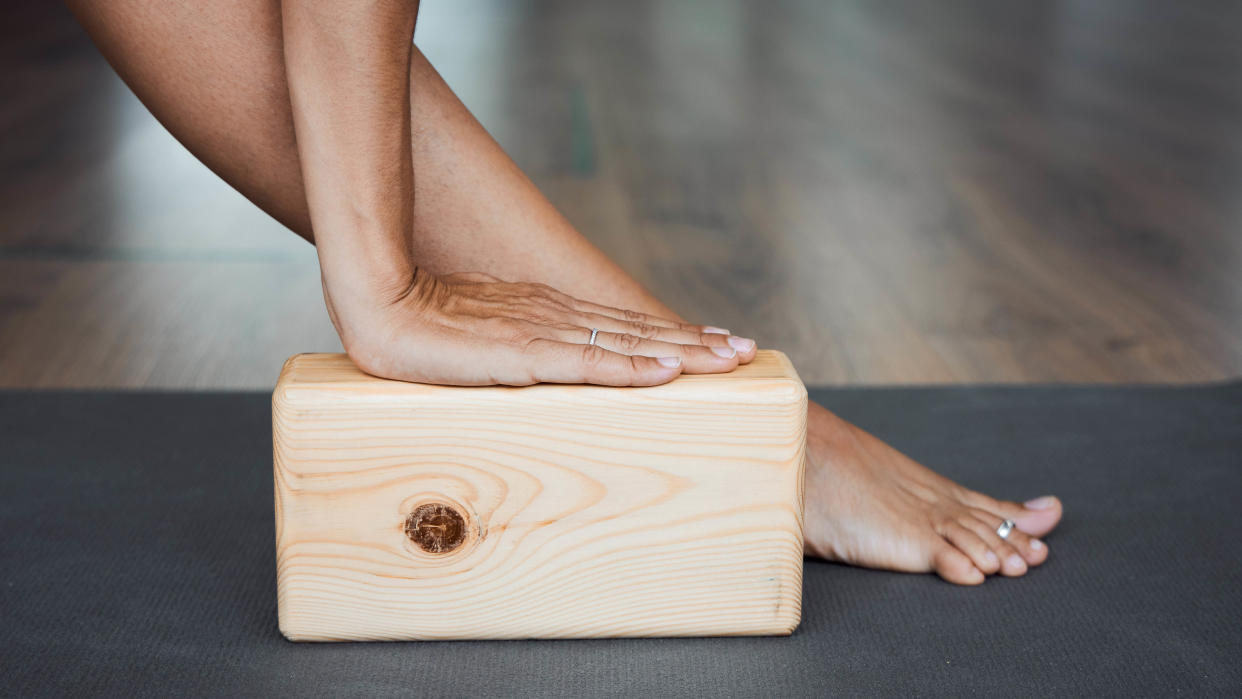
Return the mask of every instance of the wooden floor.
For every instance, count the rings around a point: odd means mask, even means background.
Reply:
[[[1230,2],[950,1],[527,3],[427,0],[416,40],[490,130],[575,224],[684,314],[742,331],[790,354],[807,383],[849,383],[1214,380],[1242,375],[1242,6]],[[242,199],[186,153],[131,96],[59,4],[30,1],[24,8],[10,4],[1,37],[0,168],[0,386],[96,386],[270,388],[286,355],[339,348],[323,307],[313,250]]]

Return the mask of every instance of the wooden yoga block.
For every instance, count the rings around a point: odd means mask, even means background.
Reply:
[[[664,387],[630,388],[543,384],[527,387],[442,387],[377,379],[360,372],[344,355],[302,354],[287,360],[273,395],[273,425],[279,626],[286,638],[299,641],[552,638],[790,634],[801,613],[803,478],[807,393],[787,358],[779,352],[761,351],[754,362],[726,375],[684,375]]]

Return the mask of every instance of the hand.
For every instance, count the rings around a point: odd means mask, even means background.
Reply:
[[[727,331],[663,319],[630,310],[617,309],[576,299],[542,284],[504,282],[482,273],[467,273],[436,277],[418,270],[411,284],[390,300],[345,308],[333,303],[333,295],[325,288],[329,311],[352,360],[365,372],[386,378],[445,385],[527,385],[540,382],[600,384],[614,386],[645,386],[666,383],[681,373],[725,373],[755,358],[755,342],[728,335]],[[588,345],[591,328],[599,329],[595,346]]]

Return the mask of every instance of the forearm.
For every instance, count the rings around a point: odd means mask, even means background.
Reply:
[[[545,286],[507,283],[480,273],[447,275],[426,263],[409,235],[415,224],[415,165],[412,157],[410,68],[417,4],[401,0],[366,0],[337,4],[337,0],[284,0],[281,5],[285,64],[295,136],[309,214],[318,249],[326,306],[350,358],[364,371],[384,378],[452,385],[526,385],[539,382],[588,383],[623,386],[654,385],[669,381],[686,369],[702,372],[730,371],[740,362],[737,351],[695,328],[593,305]],[[591,327],[589,344],[582,339]]]
[[[413,226],[414,186],[411,147],[409,68],[417,3],[406,0],[382,0],[342,3],[329,0],[284,0],[282,7],[284,52],[299,158],[329,304],[365,298],[372,302],[398,297],[407,290],[416,270],[408,233]]]

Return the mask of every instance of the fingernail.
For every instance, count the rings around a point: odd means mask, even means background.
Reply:
[[[1025,562],[1020,556],[1016,554],[1011,554],[1007,560],[1008,564],[1011,568],[1016,569],[1025,567]]]
[[[994,565],[999,565],[999,560],[997,556],[994,552],[990,550],[986,552],[985,557],[989,564]]]
[[[1044,496],[1024,502],[1024,506],[1028,509],[1039,510],[1049,509],[1055,506],[1056,500],[1054,496]]]
[[[728,341],[729,345],[738,351],[743,352],[747,352],[755,347],[755,340],[734,336],[729,336]]]
[[[681,359],[678,357],[662,357],[657,360],[662,366],[670,368],[676,367],[681,364]]]
[[[724,358],[732,358],[736,356],[737,352],[733,348],[717,347],[711,347],[712,351],[717,355]]]
[[[1044,546],[1043,542],[1037,539],[1031,539],[1029,544],[1032,551],[1037,551],[1043,550]]]
[[[706,326],[702,329],[704,333],[715,334],[720,334],[727,335],[731,334],[729,330],[710,326]]]

